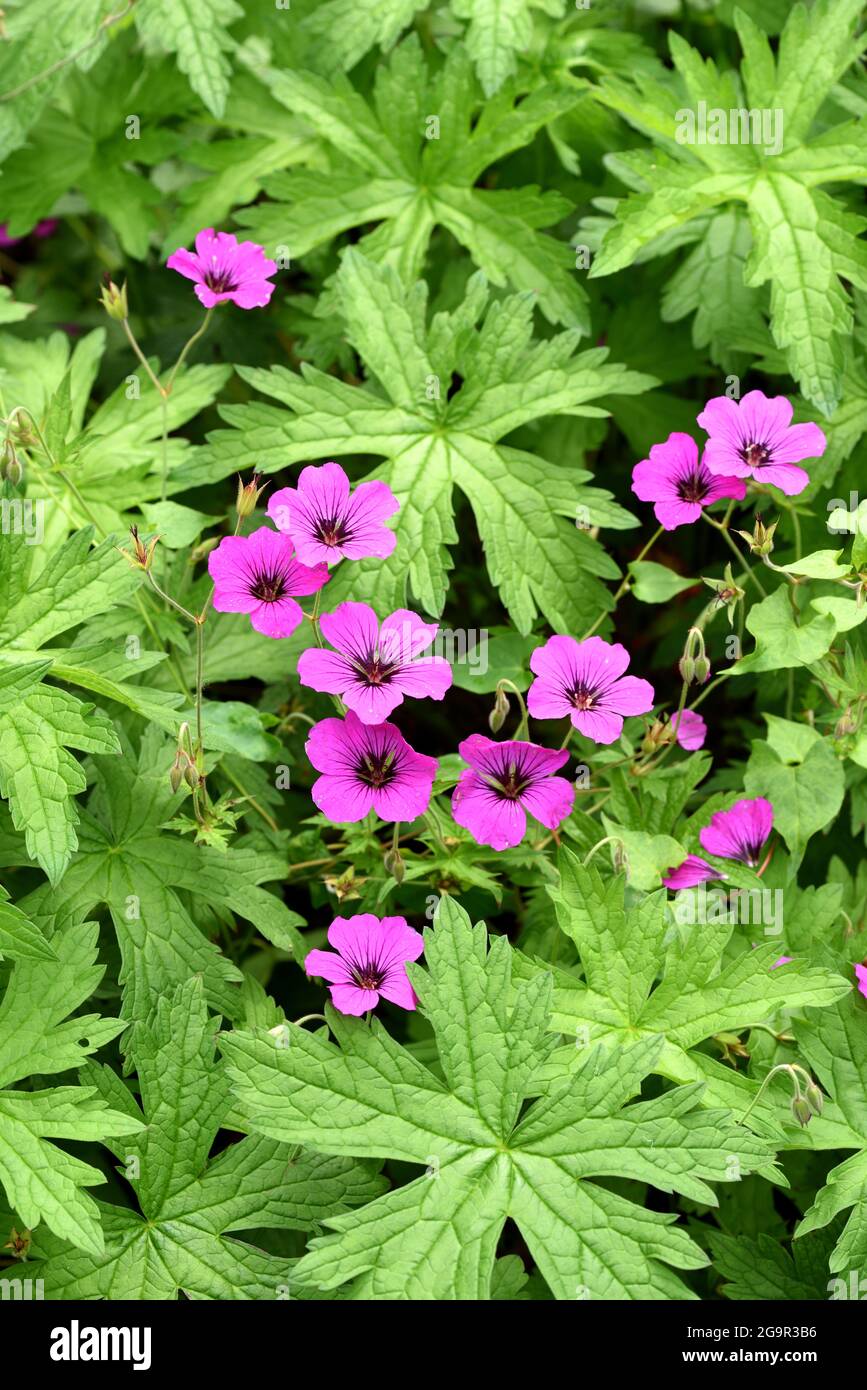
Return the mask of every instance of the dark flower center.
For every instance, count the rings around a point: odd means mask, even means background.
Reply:
[[[384,787],[392,781],[398,770],[398,763],[393,750],[386,753],[363,753],[355,773],[364,785],[377,789]]]
[[[354,659],[353,663],[364,685],[378,687],[388,683],[394,674],[399,668],[400,662],[389,662],[382,659],[378,652],[369,652],[365,656]]]
[[[360,988],[368,990],[377,990],[381,985],[387,972],[376,960],[369,960],[364,962],[349,961],[354,981]]]
[[[276,571],[256,571],[250,589],[251,594],[262,601],[269,602],[276,602],[283,598],[286,592],[286,573],[277,569]]]
[[[753,868],[757,867],[760,862],[764,841],[754,842],[749,842],[741,839],[738,843],[738,853],[735,857],[749,866]]]
[[[335,517],[325,517],[317,520],[316,527],[316,533],[320,542],[328,546],[338,546],[346,542],[351,538],[349,530],[343,518]]]
[[[598,690],[579,683],[568,693],[568,697],[576,710],[585,711],[592,709],[599,695]]]
[[[492,775],[489,780],[494,789],[502,799],[514,801],[519,799],[521,794],[529,784],[529,780],[522,773],[522,769],[519,763],[513,760],[501,771]]]
[[[701,504],[707,496],[710,489],[710,476],[707,470],[703,465],[699,465],[694,471],[678,479],[676,487],[679,498],[685,502]]]
[[[205,272],[204,282],[214,293],[226,293],[237,289],[237,282],[228,270],[219,271],[211,269]]]
[[[754,442],[744,445],[741,451],[741,456],[745,463],[754,468],[767,463],[770,458],[770,449],[764,444]]]

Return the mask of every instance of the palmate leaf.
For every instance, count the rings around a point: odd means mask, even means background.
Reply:
[[[162,489],[162,407],[160,397],[142,368],[131,370],[90,414],[83,428],[91,392],[105,347],[106,331],[100,328],[84,336],[72,348],[65,332],[29,342],[0,332],[0,382],[7,407],[25,406],[43,431],[53,410],[58,422],[54,443],[56,455],[70,454],[67,464],[75,489],[74,493],[57,478],[37,441],[30,450],[35,466],[27,472],[28,496],[45,504],[46,526],[52,536],[93,523],[102,535],[125,533],[132,520],[143,524],[137,509],[160,498]],[[198,364],[178,372],[167,407],[168,441],[168,495],[210,482],[200,466],[203,451],[174,433],[213,402],[232,372],[227,366]],[[68,388],[68,400],[62,417],[58,408]],[[150,365],[159,372],[159,362],[153,358]]]
[[[75,60],[84,72],[96,63],[108,38],[99,38],[100,24],[117,8],[112,0],[27,0],[27,4],[15,4],[5,12],[4,36],[0,48],[0,97],[23,86],[25,90],[11,99],[0,100],[0,161],[5,161],[10,153],[24,143],[28,132],[69,70],[53,70],[92,37],[96,42]],[[4,210],[9,206],[4,200]]]
[[[57,883],[77,845],[78,814],[73,797],[87,786],[83,770],[69,749],[102,754],[119,752],[120,746],[110,718],[68,692],[42,681],[51,669],[51,658],[40,659],[40,648],[77,624],[104,611],[128,595],[138,582],[108,541],[92,549],[92,528],[87,528],[45,557],[41,569],[37,568],[38,546],[30,544],[24,529],[4,536],[0,553],[0,711],[0,793],[8,799],[15,827],[24,831],[28,854],[40,863],[52,883]],[[7,491],[6,507],[25,505]]]
[[[425,0],[327,0],[302,19],[299,27],[303,36],[315,46],[316,65],[331,70],[349,70],[376,45],[386,51],[417,13],[426,8]],[[557,19],[564,14],[565,0],[450,0],[451,12],[457,20],[466,22],[462,45],[473,61],[480,82],[487,96],[493,95],[516,70],[518,56],[528,48],[532,39],[534,11]]]
[[[280,70],[266,75],[272,94],[318,135],[327,152],[328,167],[277,174],[264,185],[271,198],[239,213],[237,218],[271,255],[286,245],[297,258],[354,227],[380,224],[361,238],[360,249],[367,257],[394,267],[408,285],[422,272],[431,234],[442,225],[465,247],[493,285],[537,292],[540,309],[550,321],[589,332],[588,302],[569,245],[541,232],[573,210],[562,195],[537,189],[476,189],[475,184],[490,164],[531,142],[539,129],[573,108],[581,93],[565,87],[542,86],[517,104],[510,88],[485,105],[473,126],[479,98],[466,53],[456,46],[439,76],[430,80],[417,39],[407,39],[378,72],[371,104],[344,78],[330,82],[312,73]],[[430,127],[430,112],[437,113],[438,128]]]
[[[571,1040],[553,1053],[542,1076],[548,1083],[585,1066],[588,1048],[599,1042],[614,1052],[634,1039],[662,1037],[665,1042],[653,1065],[662,1075],[679,1082],[707,1079],[706,1104],[731,1103],[730,1074],[719,1073],[692,1049],[721,1030],[739,1032],[773,1018],[778,1011],[830,1005],[851,991],[843,976],[798,960],[773,968],[782,951],[780,937],[766,937],[754,948],[745,941],[736,951],[726,952],[736,924],[720,918],[681,927],[686,938],[673,934],[663,892],[646,896],[627,908],[623,875],[606,882],[593,865],[585,866],[565,847],[560,854],[560,886],[548,889],[562,930],[577,944],[585,979],[563,971],[556,971],[550,1027]],[[756,941],[766,929],[758,922],[752,929]]]
[[[159,1001],[152,1021],[137,1030],[133,1055],[141,1089],[142,1112],[116,1072],[90,1063],[83,1076],[106,1103],[119,1108],[141,1132],[113,1147],[142,1211],[99,1204],[106,1239],[104,1253],[59,1248],[34,1269],[45,1282],[46,1297],[55,1299],[174,1300],[180,1291],[193,1300],[284,1299],[291,1296],[291,1263],[226,1234],[262,1227],[307,1230],[323,1220],[375,1196],[384,1185],[367,1166],[350,1158],[330,1158],[259,1137],[245,1137],[208,1160],[216,1135],[228,1116],[230,1098],[223,1064],[214,1061],[215,1020],[208,1020],[201,980],[191,979]]]
[[[852,1210],[831,1255],[829,1268],[836,1276],[853,1270],[861,1274],[867,1266],[867,1002],[856,990],[846,998],[838,1001],[834,1007],[811,1013],[794,1027],[798,1044],[825,1088],[836,1101],[836,1108],[850,1128],[852,1137],[838,1136],[839,1147],[854,1147],[857,1151],[832,1170],[795,1233],[797,1239],[824,1227],[841,1213]]]
[[[296,1280],[328,1290],[355,1280],[351,1296],[362,1298],[488,1299],[495,1251],[506,1217],[514,1219],[555,1298],[664,1299],[692,1296],[671,1268],[698,1269],[705,1258],[673,1217],[642,1208],[587,1178],[628,1176],[714,1204],[712,1181],[726,1181],[726,1155],[737,1154],[747,1172],[768,1160],[763,1144],[720,1112],[697,1109],[700,1087],[676,1088],[653,1100],[631,1103],[658,1054],[660,1039],[645,1039],[616,1053],[597,1050],[585,1068],[518,1117],[547,1048],[550,978],[542,975],[518,987],[509,1006],[512,951],[505,937],[493,940],[447,897],[425,935],[426,970],[412,968],[413,982],[435,1031],[446,1085],[390,1038],[382,1026],[329,1013],[339,1048],[288,1024],[289,1045],[280,1049],[266,1032],[228,1034],[223,1040],[236,1100],[253,1131],[286,1142],[310,1143],[325,1153],[388,1157],[426,1167],[428,1172],[351,1215],[328,1220],[335,1233],[316,1240],[295,1270]]]
[[[658,148],[618,157],[638,191],[623,199],[590,274],[604,276],[631,264],[645,248],[666,250],[663,235],[711,212],[730,220],[733,206],[745,205],[752,239],[743,271],[747,289],[770,284],[770,328],[805,398],[830,416],[841,398],[845,365],[845,338],[852,330],[852,304],[843,282],[867,288],[867,247],[861,235],[866,222],[821,190],[821,185],[863,181],[867,174],[867,150],[862,122],[848,121],[814,134],[814,123],[821,104],[864,46],[852,33],[862,8],[857,0],[820,0],[807,11],[801,4],[791,8],[775,59],[765,34],[743,13],[736,22],[743,52],[742,95],[730,76],[723,76],[674,33],[670,52],[681,81],[665,84],[651,77],[605,79],[596,91],[598,98],[651,137]],[[685,112],[696,112],[701,101],[707,110],[768,112],[776,119],[780,144],[677,142]],[[723,244],[731,238],[725,227],[713,227],[706,235]],[[728,339],[730,349],[750,347],[738,330]],[[690,293],[681,268],[680,291]]]
[[[117,1019],[100,1019],[96,1014],[68,1016],[92,995],[104,971],[96,962],[97,924],[74,921],[50,939],[50,959],[21,958],[11,971],[0,1008],[0,1181],[23,1226],[33,1228],[43,1220],[57,1235],[96,1256],[103,1248],[97,1205],[83,1189],[104,1182],[102,1172],[54,1145],[51,1140],[103,1141],[111,1136],[130,1136],[141,1128],[141,1121],[103,1097],[93,1085],[73,1085],[32,1090],[13,1089],[15,1082],[32,1074],[51,1076],[80,1066],[84,1059],[118,1034],[125,1025]]]
[[[587,403],[606,396],[640,393],[654,384],[654,379],[608,362],[605,348],[575,354],[577,335],[568,331],[541,343],[532,339],[532,299],[518,295],[490,305],[479,328],[474,327],[488,297],[481,277],[472,279],[463,305],[450,314],[438,314],[426,329],[424,287],[405,290],[394,272],[351,249],[344,254],[338,280],[348,334],[368,368],[369,384],[360,389],[305,366],[298,375],[285,369],[238,369],[245,380],[285,408],[255,403],[220,411],[235,430],[212,435],[213,455],[222,473],[252,466],[268,473],[296,461],[375,453],[389,460],[371,475],[386,480],[402,505],[396,519],[397,548],[388,561],[361,561],[328,584],[327,607],[349,597],[368,600],[383,614],[405,605],[409,592],[431,615],[441,614],[448,586],[449,547],[458,540],[452,513],[452,491],[457,485],[471,504],[491,575],[518,630],[527,633],[540,610],[555,630],[581,632],[613,603],[600,579],[617,578],[617,568],[597,542],[574,522],[612,524],[604,493],[582,487],[591,474],[554,464],[499,442],[525,423],[550,415],[598,416],[607,413]],[[448,387],[456,371],[463,382],[452,397]]]
[[[180,805],[181,794],[173,795],[167,778],[174,751],[155,730],[143,735],[138,757],[129,748],[122,759],[96,759],[97,786],[82,820],[80,849],[56,888],[46,885],[23,899],[21,905],[37,923],[54,914],[61,925],[75,915],[105,904],[115,925],[121,957],[120,981],[124,987],[124,1018],[138,1021],[147,1018],[156,998],[191,976],[201,974],[209,1000],[222,1012],[233,1017],[238,1005],[233,983],[241,978],[237,969],[204,935],[198,923],[206,912],[236,913],[254,925],[266,938],[302,959],[306,949],[297,929],[304,919],[259,885],[283,879],[286,866],[283,856],[242,839],[223,853],[160,830]]]
[[[146,45],[175,53],[179,69],[185,74],[193,90],[212,114],[219,117],[223,112],[229,88],[231,63],[227,55],[236,45],[228,31],[229,26],[244,16],[244,9],[233,0],[210,0],[206,6],[191,0],[149,0],[146,4],[135,7],[135,17],[139,32]]]

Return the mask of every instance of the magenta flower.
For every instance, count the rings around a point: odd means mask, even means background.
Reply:
[[[614,742],[622,732],[624,716],[647,713],[654,704],[654,690],[648,681],[632,676],[623,676],[631,658],[621,644],[610,644],[595,635],[581,642],[567,636],[553,636],[542,646],[534,649],[529,664],[536,677],[528,690],[527,705],[533,718],[554,719],[568,715],[580,732],[597,743],[606,744]]]
[[[195,254],[183,248],[176,250],[168,259],[166,266],[195,282],[195,293],[206,309],[229,300],[244,309],[265,306],[269,301],[275,287],[268,277],[276,273],[278,264],[266,257],[262,246],[250,241],[238,242],[234,235],[207,229],[197,233]]]
[[[773,824],[773,808],[771,803],[763,798],[741,800],[728,810],[714,814],[709,825],[701,830],[699,836],[701,845],[707,852],[718,856],[737,860],[755,868],[761,863],[763,848],[771,832]]]
[[[714,476],[703,459],[699,461],[698,446],[690,435],[673,431],[664,443],[653,445],[648,458],[635,465],[632,475],[632,489],[641,501],[654,502],[654,512],[659,523],[668,531],[683,525],[694,522],[701,516],[702,508],[721,498],[744,499],[747,487],[740,477],[732,476]]]
[[[696,420],[709,436],[702,460],[712,474],[740,478],[753,477],[757,482],[776,486],[787,495],[797,495],[807,487],[810,477],[805,470],[795,466],[801,460],[821,457],[826,447],[826,436],[814,422],[791,426],[793,408],[789,400],[781,396],[767,398],[760,390],[748,392],[739,403],[725,396],[711,399]]]
[[[675,712],[671,722],[677,743],[686,751],[695,751],[703,747],[707,733],[707,725],[703,718],[692,710],[684,709],[679,715]]]
[[[318,467],[308,466],[301,471],[297,489],[283,488],[273,494],[268,504],[268,513],[278,529],[292,536],[300,559],[309,564],[346,558],[353,560],[369,557],[384,559],[395,550],[396,536],[384,523],[401,505],[384,481],[363,482],[352,491],[344,469],[332,461]]]
[[[702,858],[696,855],[689,855],[677,868],[669,870],[667,876],[662,878],[662,883],[673,891],[677,891],[695,886],[709,880],[722,878],[723,874],[716,870]]]
[[[331,614],[324,614],[320,620],[321,631],[337,652],[313,648],[304,651],[297,662],[300,682],[318,691],[339,695],[365,724],[380,724],[406,696],[441,700],[452,682],[451,668],[444,658],[436,656],[417,659],[419,654],[435,640],[438,624],[425,622],[410,610],[397,610],[380,625],[373,609],[364,603],[345,601]]]
[[[373,810],[382,821],[411,821],[422,815],[429,805],[433,783],[438,767],[436,759],[414,752],[393,724],[365,725],[350,709],[344,720],[334,717],[323,719],[312,728],[306,746],[307,757],[315,769],[323,774],[313,785],[312,796],[317,807],[334,823],[355,823]]]
[[[310,951],[305,960],[305,970],[308,976],[317,976],[328,981],[333,1004],[343,1014],[359,1016],[376,1007],[381,997],[407,1010],[415,1010],[418,1001],[407,976],[406,963],[417,959],[424,949],[423,937],[400,916],[378,918],[368,912],[348,918],[338,917],[331,923],[327,935],[334,952],[317,949]]]
[[[856,963],[854,967],[859,992],[867,999],[867,965]]]
[[[254,629],[274,639],[288,637],[302,621],[303,613],[294,596],[311,594],[322,588],[329,578],[327,566],[321,565],[309,568],[296,560],[290,539],[267,527],[261,527],[246,537],[225,537],[209,556],[208,568],[215,585],[213,604],[216,611],[248,613]]]
[[[59,224],[58,219],[49,218],[40,220],[32,230],[31,235],[40,239],[53,235]],[[7,248],[17,245],[26,238],[22,236],[12,238],[8,233],[8,224],[4,223],[0,225],[0,248]]]
[[[490,846],[499,851],[518,845],[525,835],[527,812],[549,830],[555,830],[570,813],[574,799],[574,788],[569,780],[552,775],[569,760],[567,750],[549,750],[527,742],[497,742],[479,734],[474,734],[459,744],[459,753],[470,766],[461,776],[453,794],[452,811],[455,821],[469,831],[477,843]]]
[[[700,843],[708,853],[740,861],[754,868],[760,864],[764,845],[770,835],[773,823],[773,805],[763,798],[741,800],[728,810],[714,814],[709,825],[699,832]],[[725,877],[700,856],[690,855],[675,869],[671,870],[662,882],[673,891],[691,887],[705,881]]]

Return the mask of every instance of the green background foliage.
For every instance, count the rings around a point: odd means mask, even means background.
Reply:
[[[866,88],[857,0],[797,4],[622,0],[291,0],[6,0],[0,46],[0,408],[3,448],[0,559],[0,1267],[45,1279],[46,1299],[827,1299],[832,1278],[867,1270],[867,1004],[852,968],[867,958],[866,524],[858,493],[867,454]],[[355,481],[382,478],[400,500],[393,556],[339,564],[323,596],[326,610],[351,597],[385,615],[407,605],[465,639],[445,702],[406,702],[394,717],[413,747],[440,760],[427,818],[400,828],[401,881],[382,862],[392,831],[375,820],[335,827],[314,809],[305,735],[333,707],[295,675],[309,629],[275,642],[237,615],[209,613],[202,630],[201,764],[215,813],[197,825],[190,785],[169,782],[178,739],[196,721],[196,633],[119,554],[131,526],[157,543],[155,574],[186,611],[208,604],[207,552],[235,526],[235,475],[293,486],[301,466],[336,458]],[[515,737],[531,652],[555,632],[623,641],[665,714],[697,702],[710,728],[703,752],[648,748],[649,719],[632,718],[611,748],[572,738],[576,807],[554,837],[533,822],[522,845],[500,853],[477,844],[449,815],[459,739],[483,730],[498,686],[512,702],[500,737]],[[784,393],[829,441],[796,499],[764,486],[726,513],[727,540],[701,523],[663,534],[629,488],[632,466],[673,430],[691,432],[708,397]],[[302,964],[335,915],[399,914],[425,933],[424,962],[410,968],[419,1011],[384,1006],[372,1022],[337,1015]],[[746,920],[688,921],[660,880],[699,846],[700,829],[745,795],[773,802],[775,835],[761,871],[715,859],[731,888],[780,896],[780,934]],[[221,307],[162,397],[159,387],[202,320],[191,286],[164,263],[208,226],[258,241],[279,266],[267,309]],[[681,142],[677,127],[698,106],[771,113],[778,142]],[[694,625],[703,627],[713,681],[682,692],[677,660]],[[125,285],[142,360],[98,304],[101,277]],[[825,1103],[805,1127],[791,1113],[791,1062],[820,1083]],[[748,546],[756,515],[778,523],[767,564]],[[531,738],[558,747],[564,729],[534,722]]]

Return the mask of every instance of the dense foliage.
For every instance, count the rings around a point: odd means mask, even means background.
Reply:
[[[3,1275],[43,1279],[46,1299],[820,1299],[853,1297],[867,1274],[867,505],[857,494],[867,451],[866,91],[857,0],[671,0],[291,0],[6,0],[0,40],[0,1257]]]

